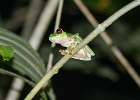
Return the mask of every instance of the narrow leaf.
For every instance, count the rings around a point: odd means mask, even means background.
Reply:
[[[46,71],[44,64],[42,60],[39,56],[37,52],[35,52],[27,41],[11,32],[4,29],[0,28],[0,45],[11,45],[14,49],[14,53],[15,53],[13,58],[10,62],[6,62],[4,63],[10,66],[24,75],[26,75],[32,79],[33,81],[37,83],[45,74],[45,69]]]

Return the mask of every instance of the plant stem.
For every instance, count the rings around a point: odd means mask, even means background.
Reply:
[[[54,30],[55,32],[57,28],[59,28],[61,18],[63,5],[64,0],[59,0],[59,3],[57,12],[55,26]],[[49,55],[49,58],[48,63],[46,68],[46,70],[47,68],[46,73],[52,68],[52,66],[54,55],[54,49],[56,44],[55,43],[51,43],[51,51]],[[56,100],[56,98],[54,94],[54,92],[52,86],[50,86],[50,88],[47,93],[50,99],[51,100]],[[46,87],[48,84],[48,82],[46,82],[43,87]]]
[[[121,52],[117,47],[117,46],[114,45],[112,40],[105,31],[100,34],[101,38],[105,41],[106,44],[110,46],[110,48],[115,56],[118,60],[119,62],[120,60],[120,62],[128,73],[139,87],[139,77],[137,73],[133,68],[132,66]],[[74,0],[74,1],[77,5],[81,11],[85,16],[91,24],[93,27],[97,27],[98,23],[99,24],[95,18],[90,12],[87,8],[82,2],[81,0]]]
[[[45,34],[45,32],[48,28],[51,21],[56,10],[58,2],[58,0],[48,0],[46,3],[46,4],[41,15],[40,16],[40,17],[34,29],[32,34],[33,34],[30,39],[29,42],[33,48],[34,50],[38,50],[38,49]]]
[[[56,18],[55,26],[54,30],[55,32],[58,27],[59,29],[60,21],[62,13],[63,4],[64,0],[59,0],[59,4]],[[49,56],[49,59],[47,67],[47,71],[45,72],[47,72],[51,69],[53,60],[53,50],[55,46],[55,43],[52,43],[51,46],[51,52]]]
[[[105,30],[105,28],[112,24],[114,21],[124,14],[130,10],[134,8],[140,4],[140,0],[135,0],[137,1],[134,1],[124,7],[118,11],[114,14],[101,24],[99,24],[97,28],[93,31],[78,45],[76,47],[73,51],[73,54],[71,55],[68,54],[66,55],[57,62],[53,67],[40,81],[30,92],[25,99],[26,100],[31,100],[35,95],[41,88],[44,84],[46,82],[55,74],[57,74],[59,69],[67,62],[70,58],[71,57],[82,48],[87,44],[101,32]]]
[[[11,76],[16,77],[20,79],[23,79],[21,80],[27,83],[33,87],[36,86],[34,85],[36,84],[31,81],[21,76],[14,73],[1,68],[0,69],[0,73],[5,74]]]

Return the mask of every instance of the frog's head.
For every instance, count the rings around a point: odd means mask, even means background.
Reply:
[[[67,37],[67,33],[65,32],[60,28],[58,28],[54,33],[50,34],[49,39],[51,42],[55,42],[56,43],[63,38],[66,38]]]

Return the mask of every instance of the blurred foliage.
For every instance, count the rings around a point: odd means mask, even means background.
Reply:
[[[128,3],[132,1],[130,0],[121,1],[115,0],[82,0],[85,5],[92,11],[103,14],[108,15],[113,13],[122,7],[126,4],[126,1]],[[71,0],[69,0],[65,2],[69,2],[67,3],[70,4],[68,3],[73,4],[73,1]]]
[[[105,14],[105,15],[114,13],[116,11],[122,7],[123,7],[126,1],[124,2],[116,0],[82,0],[88,7],[89,8],[94,11],[98,13],[100,13]],[[127,0],[127,2],[131,2],[131,0]]]

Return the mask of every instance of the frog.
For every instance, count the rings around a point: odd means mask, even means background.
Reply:
[[[74,34],[70,33],[68,33],[64,31],[60,28],[58,28],[54,33],[50,34],[49,39],[50,41],[54,43],[59,44],[62,46],[68,48],[65,50],[61,50],[60,48],[59,52],[63,55],[70,54],[72,54],[73,49],[80,43],[81,43],[83,39],[79,34],[79,33]],[[91,56],[94,56],[95,54],[92,50],[87,44],[86,46],[81,49],[75,54],[70,58],[72,58],[85,61],[89,61],[91,60]]]

